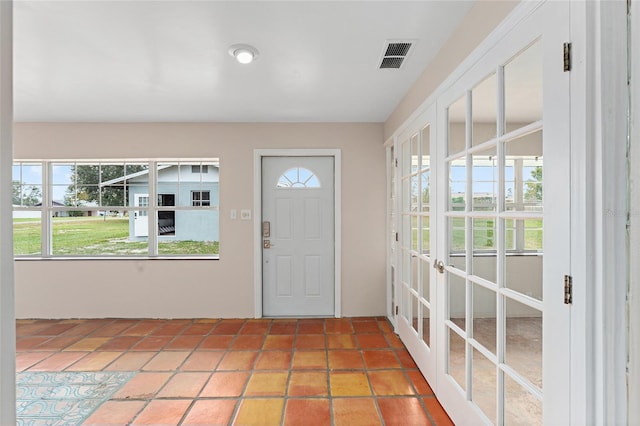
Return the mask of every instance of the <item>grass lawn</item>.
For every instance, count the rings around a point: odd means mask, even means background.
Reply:
[[[148,251],[147,241],[129,241],[129,219],[125,217],[65,217],[53,219],[52,228],[52,247],[54,255],[146,255]],[[15,219],[13,223],[14,227],[14,255],[40,255],[41,239],[41,228],[39,219]],[[201,254],[205,255],[218,254],[219,250],[219,242],[181,241],[173,241],[169,242],[161,241],[158,248],[159,254],[170,255],[180,255]]]
[[[474,219],[473,224],[473,228],[474,250],[496,250],[497,246],[496,233],[494,226],[493,219]],[[542,219],[528,219],[522,221],[524,230],[524,250],[542,250],[543,238]],[[451,250],[456,251],[465,251],[465,218],[452,218],[450,222],[451,230],[450,238]],[[511,250],[515,248],[515,233],[516,221],[510,219],[505,221],[506,229],[507,250]],[[418,250],[419,234],[417,227],[417,218],[412,216],[411,243],[412,250]],[[423,225],[426,229],[422,229],[422,247],[424,251],[429,249],[430,230],[425,227],[429,224],[423,217]]]

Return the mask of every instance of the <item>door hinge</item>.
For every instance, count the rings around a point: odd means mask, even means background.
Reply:
[[[395,234],[395,241],[398,242],[399,240],[399,235],[397,231]]]
[[[572,66],[571,59],[571,44],[572,43],[568,42],[563,44],[563,68],[564,72],[572,71],[571,70]]]
[[[398,160],[396,157],[395,162],[395,167],[398,167]]]
[[[398,315],[399,311],[397,304],[395,307],[395,315]]]
[[[564,304],[571,304],[572,302],[572,277],[569,275],[565,275],[564,278]]]

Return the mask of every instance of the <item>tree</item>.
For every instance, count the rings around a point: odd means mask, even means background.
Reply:
[[[12,204],[22,206],[34,206],[41,202],[42,198],[42,194],[41,190],[38,186],[34,185],[27,185],[21,186],[19,181],[15,180],[12,183]]]
[[[528,180],[525,184],[526,188],[524,196],[524,201],[529,202],[542,202],[542,171],[542,166],[536,166],[531,172],[531,176],[534,180]]]
[[[422,192],[422,201],[423,205],[428,205],[430,201],[430,193],[429,188],[425,188]]]
[[[145,170],[146,166],[142,165],[126,165],[126,170],[124,165],[96,165],[73,165],[71,169],[71,181],[76,183],[68,186],[65,197],[65,205],[72,206],[80,206],[92,203],[103,206],[125,206],[126,202],[124,186],[125,182],[121,181],[109,186],[100,187],[100,183],[123,177],[130,174]]]

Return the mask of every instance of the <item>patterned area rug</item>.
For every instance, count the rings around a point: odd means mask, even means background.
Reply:
[[[25,372],[17,374],[16,383],[17,415],[17,424],[26,426],[53,425],[79,425],[104,402],[136,374],[131,372]]]

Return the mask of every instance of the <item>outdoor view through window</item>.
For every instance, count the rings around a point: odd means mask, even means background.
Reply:
[[[217,257],[219,250],[219,160],[214,158],[201,161],[84,161],[80,162],[36,161],[16,161],[13,166],[13,194],[14,255],[18,257],[88,256],[92,257],[135,256],[196,256]]]

